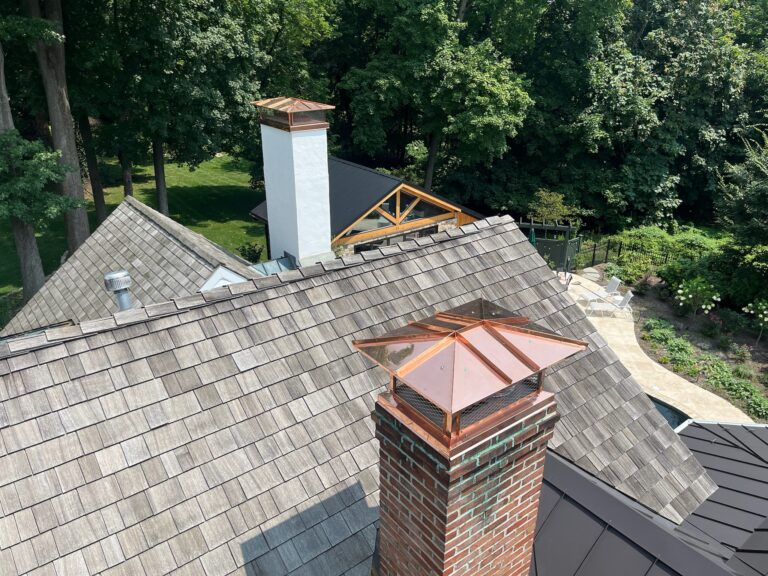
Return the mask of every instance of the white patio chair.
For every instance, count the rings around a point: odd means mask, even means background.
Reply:
[[[587,303],[598,301],[609,300],[613,298],[619,293],[617,291],[622,281],[617,277],[613,276],[608,283],[605,289],[600,289],[595,292],[590,291],[583,294],[582,299]]]
[[[632,310],[629,304],[634,295],[630,290],[624,296],[619,298],[615,297],[609,300],[595,300],[590,302],[586,310],[586,315],[591,316],[598,313],[602,316],[607,314],[614,315],[618,312],[626,312],[632,315]]]

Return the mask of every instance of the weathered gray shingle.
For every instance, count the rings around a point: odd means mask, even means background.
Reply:
[[[6,453],[0,457],[0,567],[11,558],[9,575],[21,573],[12,561],[17,555],[22,566],[85,567],[108,574],[309,574],[358,574],[372,553],[378,509],[377,450],[370,413],[386,378],[351,349],[350,340],[376,336],[413,319],[485,296],[567,336],[588,340],[590,349],[549,374],[546,386],[557,393],[562,416],[551,446],[565,457],[649,507],[674,520],[681,519],[713,491],[712,482],[674,435],[513,223],[499,218],[473,224],[450,239],[406,243],[390,256],[350,265],[325,264],[326,273],[281,284],[276,278],[258,279],[215,295],[220,300],[180,299],[171,307],[154,307],[120,323],[102,322],[85,336],[79,326],[48,330],[43,338],[17,338],[0,363],[0,432]],[[31,510],[35,528],[19,530],[18,518],[29,518]]]
[[[109,271],[127,269],[133,278],[132,295],[142,304],[164,306],[167,301],[196,293],[219,266],[223,266],[246,278],[259,276],[247,267],[249,263],[130,197],[125,199],[86,241],[48,280],[43,287],[16,315],[0,333],[5,336],[72,321],[84,322],[83,332],[96,332],[115,322],[101,320],[116,310],[113,296],[104,290],[103,275]],[[86,374],[105,368],[105,362],[116,360],[112,350],[97,349],[80,357]],[[193,342],[200,339],[199,329],[194,325],[172,333],[181,342]],[[124,323],[147,317],[144,309],[120,314],[117,323]],[[175,310],[171,302],[171,309],[152,306],[152,315]]]

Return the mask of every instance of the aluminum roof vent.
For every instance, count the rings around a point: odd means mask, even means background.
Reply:
[[[104,280],[105,288],[114,294],[117,302],[119,311],[123,311],[131,309],[133,305],[129,290],[132,283],[129,272],[124,270],[110,272],[105,275]]]
[[[402,412],[415,416],[432,435],[448,446],[491,425],[489,417],[502,417],[521,408],[524,403],[535,398],[542,385],[542,374],[545,369],[585,349],[587,343],[557,335],[530,322],[528,318],[514,314],[483,300],[477,301],[408,325],[378,338],[353,342],[355,347],[391,374],[390,393]]]

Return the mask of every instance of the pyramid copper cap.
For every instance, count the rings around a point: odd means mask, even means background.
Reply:
[[[410,408],[425,415],[437,408],[445,418],[441,430],[448,435],[459,432],[460,423],[456,416],[478,412],[478,406],[485,401],[494,400],[494,406],[501,406],[503,401],[517,401],[540,390],[543,370],[587,348],[586,342],[563,337],[530,322],[528,318],[513,313],[480,298],[470,303],[416,322],[381,337],[352,342],[358,350],[388,371],[392,377],[390,391],[397,400],[407,404],[419,404]]]
[[[292,97],[276,97],[260,100],[253,103],[259,108],[261,123],[276,128],[287,131],[308,130],[329,128],[326,119],[326,112],[335,109],[333,105]]]

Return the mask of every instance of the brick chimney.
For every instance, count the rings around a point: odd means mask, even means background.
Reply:
[[[554,396],[542,389],[545,368],[585,349],[587,344],[543,331],[524,318],[485,301],[480,300],[411,324],[382,337],[353,343],[363,353],[390,372],[390,390],[378,398],[374,414],[380,447],[380,520],[378,550],[379,565],[373,568],[377,576],[528,576],[530,566],[546,448],[558,417]]]
[[[260,112],[265,184],[269,219],[270,255],[274,258],[291,257],[300,267],[335,258],[331,248],[331,233],[326,113],[335,106],[294,98],[277,97],[256,102]]]

